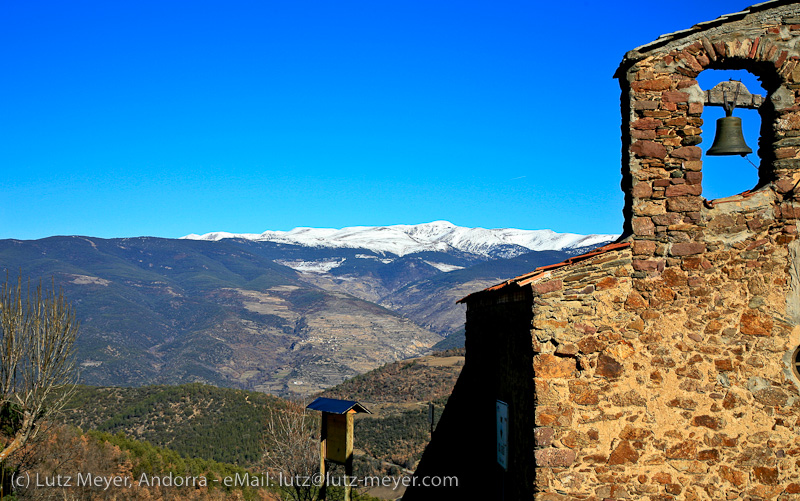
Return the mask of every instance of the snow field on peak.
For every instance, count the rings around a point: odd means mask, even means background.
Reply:
[[[371,226],[357,226],[338,229],[298,227],[288,231],[266,231],[260,234],[244,233],[213,232],[202,235],[191,234],[181,238],[213,241],[229,238],[238,238],[256,241],[267,241],[312,247],[343,248],[362,248],[383,254],[393,254],[398,256],[425,251],[444,252],[455,250],[491,257],[492,250],[500,247],[517,246],[533,251],[560,250],[592,245],[617,239],[617,235],[582,235],[570,233],[557,233],[551,230],[524,230],[509,228],[493,229],[460,227],[446,221],[436,221],[429,223],[413,225]]]

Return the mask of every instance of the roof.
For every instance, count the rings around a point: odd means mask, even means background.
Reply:
[[[521,287],[529,284],[549,271],[567,266],[596,256],[604,253],[629,247],[631,242],[619,242],[605,245],[583,254],[571,257],[564,261],[549,265],[539,267],[531,272],[506,281],[465,297],[458,301],[458,303],[464,303],[468,299],[476,294],[492,291],[496,291],[509,286],[516,286]]]
[[[740,20],[749,14],[774,8],[786,5],[797,4],[797,0],[772,0],[766,2],[758,3],[750,6],[738,12],[723,15],[715,19],[699,23],[689,28],[666,34],[659,36],[656,40],[638,47],[626,53],[615,76],[619,77],[622,73],[632,62],[642,58],[644,54],[652,50],[682,39],[687,38],[714,27]]]
[[[311,402],[307,407],[308,409],[337,414],[344,414],[352,409],[357,413],[366,413],[373,414],[365,407],[356,401],[343,400],[320,397]]]

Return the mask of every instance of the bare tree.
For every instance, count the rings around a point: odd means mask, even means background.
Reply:
[[[11,423],[9,440],[0,446],[0,466],[14,454],[35,438],[54,414],[61,410],[69,397],[76,381],[74,344],[79,329],[73,310],[60,292],[43,289],[41,282],[32,292],[30,284],[24,296],[21,276],[14,286],[7,276],[0,292],[0,410]]]
[[[264,446],[263,464],[274,477],[280,476],[282,490],[292,501],[312,501],[317,498],[318,488],[313,485],[314,475],[319,472],[319,443],[316,431],[320,424],[309,413],[303,404],[290,400],[285,408],[280,409],[270,408],[266,422],[267,435]]]

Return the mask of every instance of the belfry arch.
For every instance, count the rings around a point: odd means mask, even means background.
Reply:
[[[642,215],[643,200],[652,200],[650,188],[666,188],[674,177],[694,172],[691,178],[702,178],[702,152],[694,135],[700,135],[707,145],[713,136],[713,124],[703,124],[702,117],[704,95],[695,78],[706,69],[728,69],[745,70],[758,77],[767,93],[767,98],[759,109],[761,130],[757,152],[760,159],[756,189],[771,187],[781,196],[794,186],[798,163],[792,121],[797,119],[795,88],[800,77],[797,66],[799,55],[790,40],[794,37],[792,26],[776,26],[769,28],[776,37],[765,36],[753,28],[732,31],[737,23],[748,24],[743,13],[741,21],[731,21],[730,16],[669,35],[627,53],[615,76],[619,79],[622,91],[622,141],[623,145],[622,188],[626,191],[625,216],[625,232],[635,234],[634,221]],[[685,195],[699,197],[702,193],[702,181],[688,180]],[[704,134],[703,125],[712,132]]]

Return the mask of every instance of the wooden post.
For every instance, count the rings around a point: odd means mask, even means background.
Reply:
[[[353,449],[354,435],[353,431],[354,425],[354,413],[351,411],[346,414],[347,424],[347,436],[346,440],[347,442],[346,446],[347,454],[345,462],[345,486],[344,501],[351,501],[351,486],[350,477],[353,476]]]
[[[327,488],[326,481],[326,464],[325,464],[327,440],[327,424],[326,413],[323,412],[321,423],[320,450],[320,475],[319,500],[326,501],[326,492]]]

